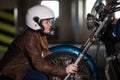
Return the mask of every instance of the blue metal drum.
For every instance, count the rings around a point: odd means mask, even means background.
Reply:
[[[114,28],[114,33],[113,31],[115,38],[116,36],[119,40],[120,38],[120,18],[119,18]]]

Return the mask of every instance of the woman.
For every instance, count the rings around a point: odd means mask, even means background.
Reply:
[[[69,73],[75,73],[77,70],[77,65],[75,64],[71,64],[66,67],[67,68],[62,67],[59,67],[54,65],[50,63],[45,60],[44,61],[44,56],[50,53],[48,49],[48,45],[46,39],[46,34],[53,34],[54,30],[53,32],[54,18],[54,14],[52,10],[45,6],[40,5],[36,5],[31,8],[28,9],[26,16],[26,23],[28,27],[24,32],[24,33],[19,36],[13,41],[0,62],[0,67],[1,79],[4,78],[8,77],[9,78],[12,80],[46,80],[48,79],[46,75],[46,74],[50,74],[56,76],[61,76],[65,75]],[[6,79],[2,79],[4,80]]]

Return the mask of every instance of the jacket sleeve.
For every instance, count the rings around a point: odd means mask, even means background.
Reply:
[[[37,40],[35,36],[31,36],[29,37],[25,40],[25,48],[27,53],[26,53],[30,58],[32,60],[30,60],[32,64],[33,67],[39,71],[44,72],[48,74],[50,74],[56,76],[61,76],[66,75],[66,73],[65,68],[56,66],[48,62],[43,58],[42,57],[41,53],[42,55],[41,46],[38,40],[38,38]]]

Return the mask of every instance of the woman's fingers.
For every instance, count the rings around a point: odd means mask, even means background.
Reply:
[[[75,73],[77,71],[78,67],[76,64],[71,64],[66,67],[66,72],[69,73]]]

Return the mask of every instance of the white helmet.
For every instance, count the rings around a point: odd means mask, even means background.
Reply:
[[[41,26],[37,23],[40,22],[41,20],[48,19],[54,19],[55,16],[54,15],[53,11],[49,8],[45,6],[41,5],[35,5],[37,6],[33,6],[33,7],[28,9],[26,16],[26,23],[28,27],[34,30],[40,30],[41,28]]]

